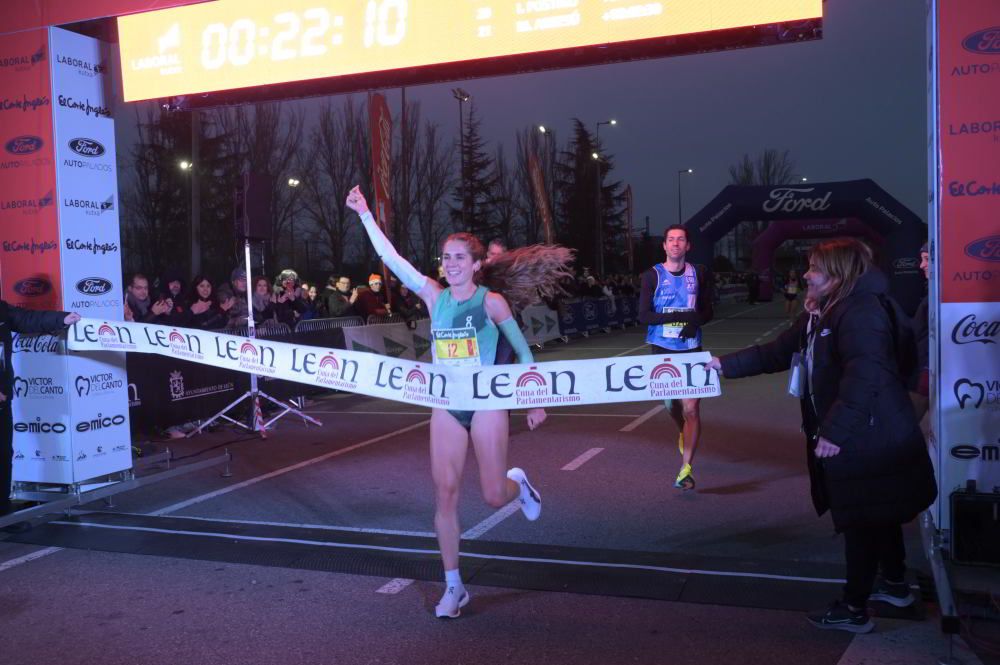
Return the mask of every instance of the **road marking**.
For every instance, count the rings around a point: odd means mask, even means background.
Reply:
[[[40,550],[0,563],[0,573],[16,566],[36,560],[63,550],[63,548],[55,547],[48,547],[48,548]]]
[[[332,531],[341,531],[385,535],[426,537],[435,537],[434,532],[384,529],[374,528],[330,525],[302,523],[293,523],[270,521],[263,521],[187,516],[170,516],[171,519],[224,523],[229,524],[239,524],[259,526],[269,526],[299,528]],[[114,515],[145,517],[150,516],[142,513],[115,512]],[[75,514],[82,516],[93,514],[103,514],[102,511],[76,511]]]
[[[782,322],[762,334],[757,338],[754,341],[755,344],[759,343],[763,340],[769,338],[772,334],[780,329],[788,326],[788,322]]]
[[[341,449],[258,476],[236,484],[182,501],[150,513],[151,516],[163,516],[185,508],[229,493],[258,483],[345,454],[418,428],[430,423],[429,419],[417,423]]]
[[[619,430],[621,432],[631,432],[645,422],[665,409],[665,404],[659,404],[654,407]]]
[[[397,578],[392,580],[376,590],[376,593],[391,595],[397,594],[412,584],[416,580],[401,578]]]
[[[820,583],[843,585],[847,580],[841,579],[715,570],[707,570],[649,565],[555,559],[551,558],[471,553],[462,553],[461,557],[478,559],[532,563],[547,563],[581,567],[638,570],[694,575]],[[432,549],[407,548],[377,545],[283,538],[250,536],[239,534],[174,530],[146,527],[114,525],[76,521],[54,521],[49,524],[81,528],[86,527],[122,531],[132,531],[220,539],[231,541],[268,542],[308,545],[338,549],[361,550],[422,555],[440,555],[439,550]]]
[[[605,448],[592,448],[579,456],[564,466],[561,470],[566,471],[573,471],[577,469],[585,463],[603,451]]]

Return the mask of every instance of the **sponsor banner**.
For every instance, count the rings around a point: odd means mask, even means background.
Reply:
[[[522,330],[529,345],[542,344],[560,337],[559,320],[559,313],[543,305],[534,305],[524,309],[521,313]]]
[[[430,348],[430,323],[428,319],[416,321],[416,326],[413,330],[401,323],[348,327],[343,329],[346,348],[356,351],[412,360],[417,360],[428,363],[432,361],[432,354]]]
[[[67,346],[74,351],[124,350],[173,357],[223,368],[419,405],[459,410],[490,410],[719,396],[721,392],[717,374],[705,366],[711,354],[671,354],[482,367],[451,367],[368,353],[240,337],[213,332],[86,318],[71,327]]]
[[[384,96],[380,94],[373,94],[370,99],[369,118],[372,141],[372,161],[374,201],[373,212],[380,226],[387,236],[391,237],[391,188],[392,118]]]
[[[964,488],[968,480],[975,480],[979,492],[1000,492],[1000,303],[943,303],[941,307],[941,347],[943,358],[940,375],[938,401],[941,412],[941,433],[938,437],[942,492],[947,496],[954,490]]]
[[[941,224],[939,267],[940,271],[942,302],[994,302],[1000,292],[1000,229],[997,212],[1000,207],[1000,4],[993,0],[959,0],[938,3],[938,49],[940,172],[939,184]]]
[[[32,309],[52,309],[60,306],[59,251],[51,103],[50,74],[50,52],[46,31],[0,35],[0,185],[0,282],[0,297],[12,304]]]
[[[15,481],[68,484],[73,482],[72,450],[72,422],[70,407],[70,394],[65,381],[65,344],[58,336],[44,335],[22,335],[14,334],[12,360],[14,372],[12,411],[14,426],[13,446],[14,450],[13,477]]]

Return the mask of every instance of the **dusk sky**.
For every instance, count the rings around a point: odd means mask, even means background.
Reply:
[[[677,169],[692,168],[694,173],[682,178],[684,219],[694,214],[729,183],[728,167],[748,152],[753,156],[767,148],[788,149],[799,173],[814,182],[871,178],[926,221],[926,91],[925,8],[921,0],[831,0],[824,3],[824,38],[816,41],[502,77],[475,79],[407,88],[408,100],[421,101],[423,117],[439,124],[447,137],[457,138],[458,110],[450,89],[459,85],[473,95],[490,150],[501,141],[511,156],[517,130],[542,123],[553,129],[563,146],[576,116],[592,130],[597,120],[618,119],[617,127],[601,127],[602,144],[616,158],[614,177],[632,185],[636,208],[634,219],[638,228],[648,214],[654,232],[677,220]],[[118,108],[120,125],[132,125],[132,104]],[[394,114],[399,110],[400,90],[384,90]],[[314,97],[294,103],[313,110],[323,101]],[[120,126],[118,139],[128,141],[135,128]]]
[[[574,116],[593,128],[595,121],[617,118],[619,125],[600,129],[603,144],[616,158],[616,176],[633,186],[637,226],[649,214],[654,231],[677,220],[677,169],[693,168],[695,173],[682,179],[685,218],[693,214],[729,183],[728,167],[746,152],[753,155],[767,148],[790,149],[798,172],[813,181],[871,178],[926,221],[926,88],[925,7],[921,0],[831,0],[824,3],[825,27],[823,39],[811,42],[468,81],[457,83],[476,99],[486,140],[507,142],[508,155],[514,147],[514,133],[525,126],[540,123],[555,128],[560,144],[568,138]],[[407,89],[408,99],[421,101],[424,115],[454,133],[459,121],[450,83]],[[388,92],[391,108],[398,109],[399,91]]]

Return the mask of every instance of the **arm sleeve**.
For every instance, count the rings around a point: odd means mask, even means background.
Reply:
[[[498,328],[510,344],[513,349],[519,363],[530,363],[534,361],[533,356],[527,343],[513,316],[498,324]]]
[[[376,252],[385,264],[400,280],[408,288],[415,293],[419,293],[426,283],[427,277],[423,275],[398,253],[378,226],[369,210],[360,216],[365,229]]]
[[[69,312],[51,311],[42,311],[30,310],[11,305],[8,309],[12,330],[21,333],[50,333],[62,330],[67,327],[63,322]]]
[[[701,321],[697,311],[673,312],[669,314],[660,313],[653,311],[653,295],[655,291],[657,279],[655,269],[643,273],[638,308],[638,320],[642,323],[648,325],[660,325],[670,323],[680,323],[700,325]]]

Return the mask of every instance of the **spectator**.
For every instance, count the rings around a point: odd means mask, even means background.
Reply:
[[[126,299],[126,303],[131,311],[134,321],[145,323],[165,323],[171,307],[162,298],[153,303],[150,298],[148,277],[141,273],[134,273],[129,282]]]
[[[277,320],[293,329],[306,310],[306,305],[299,286],[299,279],[297,273],[291,269],[285,269],[277,277],[275,287],[274,307]]]
[[[247,325],[248,312],[247,295],[247,282],[245,269],[238,267],[231,272],[229,285],[220,286],[219,291],[224,295],[226,291],[234,298],[234,302],[226,311],[228,316],[227,327],[237,327]],[[220,296],[220,306],[222,301]]]
[[[303,288],[304,294],[303,301],[306,310],[302,313],[301,320],[308,320],[326,317],[325,302],[318,297],[317,289],[315,285],[311,285],[307,289]]]
[[[259,276],[254,281],[254,290],[252,296],[254,322],[258,325],[275,320],[275,310],[273,302],[273,297],[270,281],[265,276]]]
[[[355,309],[366,322],[369,316],[385,316],[389,314],[391,310],[387,303],[386,296],[382,289],[382,276],[376,273],[372,273],[369,277],[368,284],[369,288],[359,293],[354,305]]]
[[[328,285],[324,290],[323,296],[325,300],[327,315],[331,317],[344,317],[356,315],[354,304],[358,296],[357,288],[352,289],[350,277],[343,275],[338,278],[331,275],[328,281]]]
[[[506,252],[508,248],[506,242],[500,238],[495,238],[489,241],[486,254],[485,261],[488,263],[496,258]]]
[[[213,286],[210,280],[204,275],[197,275],[193,281],[191,290],[189,294],[189,302],[188,309],[189,315],[188,325],[193,328],[204,329],[217,329],[223,327],[226,322],[226,316],[213,298]]]
[[[404,285],[400,284],[398,291],[398,298],[396,299],[397,311],[405,319],[408,326],[412,328],[416,326],[414,321],[428,317],[426,305],[421,299]]]

